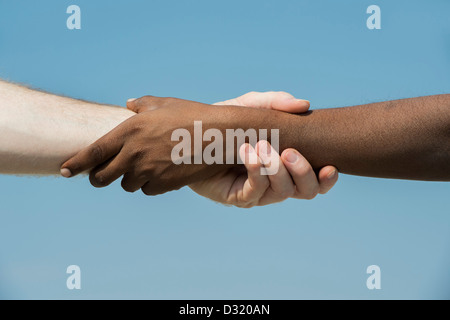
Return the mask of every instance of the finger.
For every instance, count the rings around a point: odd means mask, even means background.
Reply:
[[[155,192],[154,187],[150,182],[146,182],[142,187],[141,189],[143,193],[147,196],[154,196],[159,195],[157,194],[159,193]]]
[[[121,149],[124,143],[124,139],[122,126],[119,126],[93,144],[79,152],[79,153],[70,159],[61,166],[61,175],[67,178],[75,176],[81,173],[96,167],[106,162],[120,152]]]
[[[335,185],[338,181],[339,177],[338,169],[332,166],[328,166],[323,168],[322,168],[319,173],[318,177],[320,188],[319,194],[325,194],[329,192]]]
[[[293,149],[288,149],[283,152],[282,156],[283,162],[285,165],[295,183],[297,192],[296,193],[295,198],[300,199],[305,199],[310,200],[316,197],[320,190],[319,183],[317,179],[316,175],[312,167],[306,159],[297,151]]]
[[[258,155],[261,159],[267,172],[270,183],[270,188],[281,198],[286,199],[294,195],[295,191],[295,186],[289,173],[283,163],[277,151],[266,141],[259,141],[256,147]]]
[[[152,111],[157,109],[161,106],[161,102],[160,98],[148,95],[137,99],[134,98],[127,101],[127,108],[132,111],[139,113],[147,111]]]
[[[94,169],[90,174],[90,181],[93,186],[97,188],[102,188],[108,186],[112,183],[118,179],[127,171],[127,167],[128,159],[124,152],[120,152],[117,156],[103,164]]]
[[[283,92],[266,92],[262,93],[258,92],[251,92],[236,99],[240,104],[245,106],[259,108],[271,109],[285,112],[294,113],[303,113],[308,111],[310,107],[310,102],[306,100],[301,99],[297,99],[289,93]]]
[[[244,184],[242,194],[242,198],[237,200],[246,203],[258,203],[260,199],[265,193],[268,187],[270,186],[269,179],[267,176],[261,174],[261,170],[264,166],[261,160],[254,149],[250,144],[243,144],[240,149],[240,156],[246,168],[248,177]]]
[[[128,100],[127,100],[126,104],[127,108],[128,109],[134,112],[136,112],[135,109],[135,102],[137,99],[138,98],[133,98]]]
[[[171,186],[169,187],[160,183],[157,183],[153,181],[148,181],[143,185],[141,189],[145,195],[150,196],[155,196],[164,194],[171,191],[175,191],[180,189],[185,186],[179,185],[181,186]]]
[[[123,178],[121,183],[122,187],[125,191],[133,193],[137,191],[143,187],[146,184],[147,180],[143,177],[138,177],[132,173],[131,174],[130,172],[125,174]]]

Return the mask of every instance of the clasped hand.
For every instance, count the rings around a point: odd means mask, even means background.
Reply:
[[[312,199],[320,193],[325,194],[334,186],[338,178],[337,168],[329,166],[321,169],[317,176],[309,162],[295,149],[285,149],[281,155],[266,141],[259,141],[255,147],[245,143],[237,151],[244,164],[240,165],[174,164],[170,155],[176,142],[171,139],[173,131],[182,127],[192,133],[194,121],[202,121],[206,127],[220,129],[249,127],[259,118],[263,121],[264,110],[258,111],[254,109],[269,109],[293,113],[302,113],[309,110],[309,102],[297,99],[285,92],[274,92],[260,93],[252,92],[238,98],[216,104],[216,107],[200,103],[172,98],[160,98],[148,96],[130,100],[126,106],[137,114],[79,153],[62,165],[65,177],[72,177],[89,170],[91,184],[96,187],[105,187],[123,176],[122,186],[125,191],[134,192],[140,189],[147,195],[156,195],[175,190],[187,185],[197,193],[220,203],[247,208],[266,205],[283,201],[289,198],[304,199]],[[279,160],[279,171],[274,175],[262,175],[261,170],[272,160]],[[262,117],[256,117],[255,112],[259,112]]]

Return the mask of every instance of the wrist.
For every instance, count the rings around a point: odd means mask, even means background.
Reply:
[[[225,164],[237,166],[243,165],[239,155],[240,148],[243,144],[248,143],[254,147],[258,141],[265,140],[272,143],[275,140],[274,146],[279,147],[279,125],[281,122],[278,116],[283,113],[267,109],[258,109],[234,106],[224,106],[220,107],[214,107],[220,110],[216,113],[220,116],[219,129],[222,136],[223,149],[224,155],[223,159]]]

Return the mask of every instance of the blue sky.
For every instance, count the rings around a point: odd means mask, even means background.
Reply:
[[[187,189],[153,198],[123,192],[118,184],[103,190],[93,189],[85,178],[72,181],[55,178],[22,178],[1,176],[0,181],[0,298],[61,298],[243,299],[355,298],[382,299],[450,298],[450,241],[449,184],[385,180],[345,176],[331,193],[309,202],[292,200],[268,207],[245,210],[221,206],[200,197]],[[282,90],[310,100],[314,108],[338,107],[385,100],[450,92],[450,2],[442,0],[426,1],[397,0],[293,1],[123,1],[12,1],[0,0],[0,77],[61,94],[99,102],[123,105],[128,98],[145,95],[172,96],[210,103],[238,96],[248,91]],[[66,267],[73,264],[80,265],[82,272],[82,291],[69,291],[66,287]],[[381,266],[382,291],[369,291],[366,287],[366,268],[373,264]],[[71,31],[66,28],[66,7],[78,4],[82,12],[82,30]],[[366,8],[374,3],[382,9],[382,30],[368,30]]]

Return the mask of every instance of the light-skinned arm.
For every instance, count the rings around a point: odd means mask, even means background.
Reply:
[[[35,90],[0,80],[0,174],[29,175],[55,175],[60,173],[60,167],[63,162],[126,120],[135,115],[132,111],[120,107],[104,105],[63,97]],[[260,199],[266,204],[282,201],[289,196],[305,199],[315,195],[329,191],[337,181],[337,173],[330,180],[327,173],[336,168],[325,168],[319,181],[312,170],[306,172],[299,166],[288,164],[287,168],[292,176],[277,177],[272,186],[249,165],[249,169],[253,170],[251,187],[242,192],[243,185],[225,183],[234,179],[233,173],[224,173],[194,187],[197,193],[222,203],[242,206],[246,206]],[[286,94],[278,93],[268,93],[266,94],[251,94],[232,100],[241,102],[249,107],[262,108],[272,107],[291,112],[305,112],[309,106],[301,102],[292,101],[286,99]],[[277,186],[292,183],[292,179],[308,186],[296,193],[288,194]],[[217,199],[216,195],[223,192],[244,194],[246,199]],[[212,185],[217,186],[215,190],[211,189]]]
[[[109,106],[82,101],[38,91],[0,80],[0,174],[31,175],[55,175],[60,173],[60,164],[91,143],[114,128],[122,122],[132,117],[135,113],[124,108]]]

